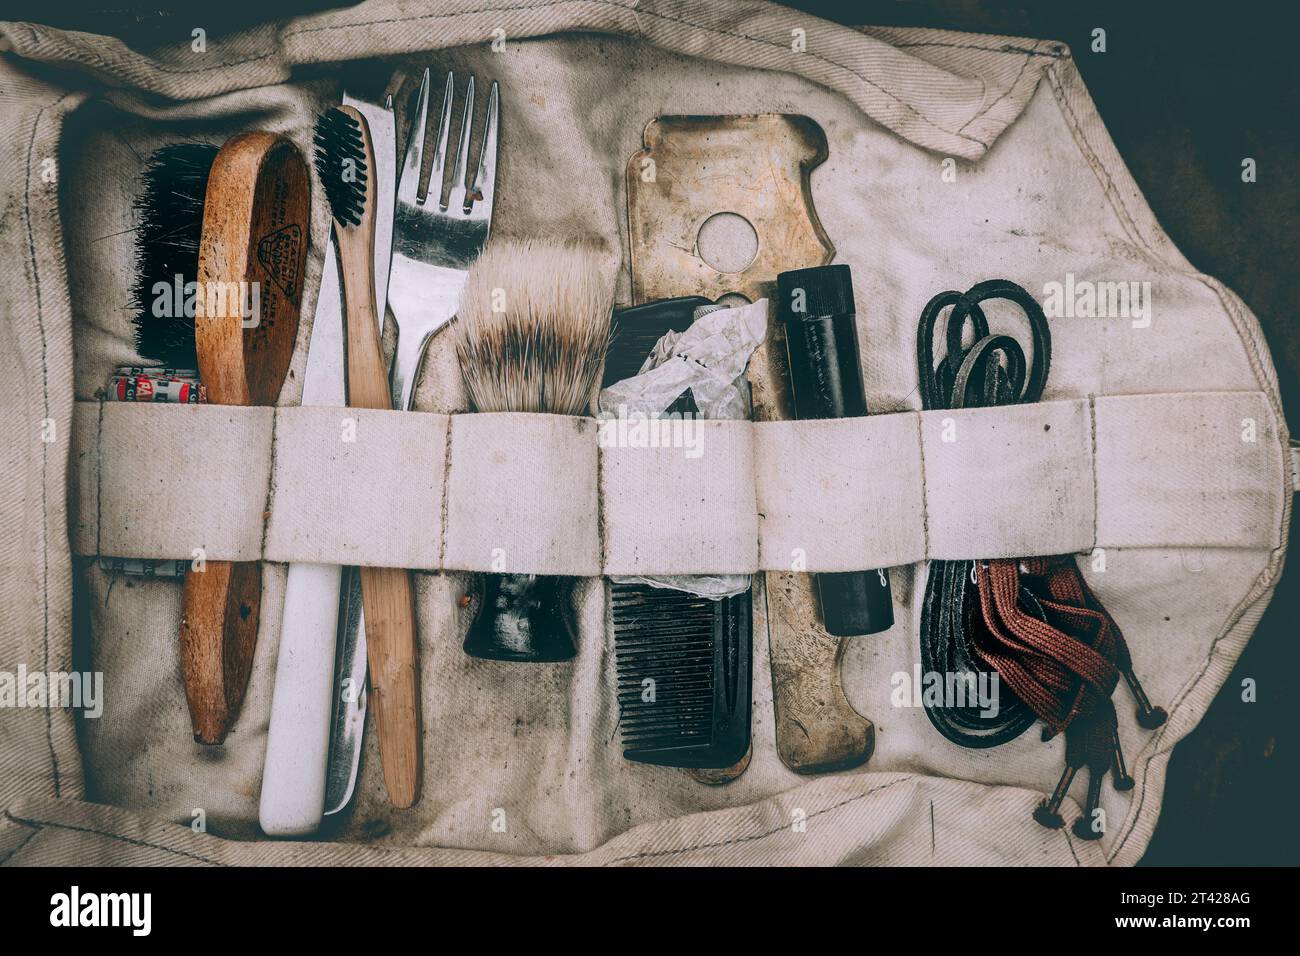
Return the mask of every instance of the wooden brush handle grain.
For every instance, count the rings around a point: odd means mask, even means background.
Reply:
[[[375,719],[385,783],[392,804],[400,808],[411,807],[418,798],[421,773],[421,719],[418,692],[418,665],[413,592],[409,571],[401,569],[364,567],[360,569],[371,695],[368,702]],[[367,197],[360,223],[350,228],[335,228],[344,298],[347,348],[347,391],[349,407],[391,410],[391,395],[379,337],[375,305],[373,258],[376,201],[373,175],[367,177]],[[343,107],[363,128],[367,170],[374,170],[374,159],[366,121],[358,111]]]
[[[360,571],[365,619],[370,688],[368,704],[373,713],[377,730],[385,783],[392,805],[401,808],[412,807],[418,798],[421,773],[421,720],[418,693],[418,665],[414,625],[415,613],[410,575],[405,569],[362,567]]]
[[[284,381],[296,339],[308,232],[310,179],[303,159],[289,140],[272,133],[256,132],[233,137],[218,153],[209,176],[205,198],[197,280],[200,293],[195,319],[195,336],[200,376],[214,405],[273,405]],[[222,743],[239,712],[251,673],[256,644],[261,593],[261,563],[208,561],[203,570],[192,570],[185,579],[180,637],[182,671],[195,741],[209,745]],[[253,301],[233,292],[256,289],[256,325],[246,325],[242,309]]]
[[[204,744],[221,744],[238,714],[250,675],[257,639],[261,592],[261,562],[211,562],[201,571],[193,570],[187,576],[182,605],[181,654],[186,696],[195,741]]]

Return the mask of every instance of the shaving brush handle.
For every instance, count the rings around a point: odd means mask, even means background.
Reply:
[[[554,662],[572,659],[577,653],[576,638],[570,612],[573,578],[561,576],[542,576],[518,574],[487,574],[484,579],[484,591],[482,604],[463,645],[468,655],[484,659],[521,662]]]

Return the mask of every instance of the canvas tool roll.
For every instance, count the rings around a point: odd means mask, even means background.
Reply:
[[[1255,318],[1232,292],[1188,263],[1156,223],[1105,131],[1066,48],[1053,42],[891,28],[855,30],[761,3],[610,2],[416,5],[384,0],[210,39],[202,54],[183,44],[142,54],[106,37],[0,22],[0,170],[6,198],[0,241],[0,435],[7,453],[0,488],[0,669],[103,674],[103,714],[92,718],[49,707],[0,709],[0,860],[12,863],[566,862],[1134,864],[1156,825],[1169,753],[1203,716],[1257,623],[1281,574],[1294,480],[1274,370]],[[655,115],[799,112],[826,131],[829,158],[811,177],[814,204],[839,261],[852,265],[870,418],[798,422],[701,421],[686,448],[602,444],[596,422],[541,415],[468,414],[448,339],[435,339],[412,413],[299,407],[309,320],[276,407],[109,403],[99,394],[117,367],[141,364],[130,343],[131,210],[143,156],[178,139],[218,142],[251,125],[289,135],[306,154],[315,115],[339,99],[339,66],[377,60],[403,103],[425,65],[498,80],[505,113],[493,233],[504,236],[600,232],[626,304],[624,167]],[[774,749],[765,601],[755,588],[753,757],[747,773],[726,787],[705,788],[681,772],[622,760],[603,576],[787,571],[797,551],[809,573],[892,568],[895,627],[845,646],[841,678],[852,705],[876,724],[876,751],[864,768],[805,778],[786,770]],[[989,751],[956,747],[933,728],[921,699],[920,612],[935,563],[1074,555],[1084,582],[1120,628],[1146,691],[1170,716],[1155,730],[1117,721],[1132,790],[1101,789],[1105,834],[1094,842],[1034,824],[1031,812],[1057,785],[1068,741],[1027,734]],[[371,733],[352,812],[317,844],[266,841],[255,824],[287,563],[301,561],[414,568],[425,746],[421,802],[408,811],[388,807]],[[927,410],[918,387],[915,320],[936,291],[1008,277],[1046,307],[1053,366],[1038,403]],[[175,645],[181,590],[175,579],[128,579],[102,570],[95,558],[189,559],[197,546],[212,560],[265,561],[258,654],[241,716],[220,751],[191,743]],[[469,571],[580,575],[578,658],[521,671],[463,655]],[[303,316],[312,316],[329,218],[316,189]],[[989,306],[991,332],[1026,335],[1018,311]],[[1061,813],[1075,819],[1086,796],[1077,784]]]

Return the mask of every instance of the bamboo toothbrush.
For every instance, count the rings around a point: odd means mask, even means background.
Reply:
[[[265,131],[236,135],[221,148],[186,144],[161,149],[147,172],[137,287],[137,340],[141,353],[176,365],[197,367],[211,404],[273,405],[285,378],[296,339],[307,241],[310,181],[304,161],[288,139]],[[240,709],[249,679],[256,645],[261,592],[261,562],[208,561],[185,576],[180,633],[182,672],[195,741],[207,745],[222,744]],[[157,298],[145,309],[145,296],[161,284],[174,290],[171,308],[161,309]],[[193,313],[186,315],[187,283],[193,280]]]
[[[363,115],[349,105],[328,110],[316,123],[316,167],[331,208],[344,303],[347,350],[347,391],[349,407],[391,410],[388,378],[382,354],[375,311],[374,270],[375,213],[374,160],[368,125]],[[360,568],[371,692],[370,705],[375,715],[385,783],[393,806],[410,808],[418,797],[421,761],[421,740],[414,602],[410,576],[405,569],[366,567]]]
[[[603,367],[610,334],[612,282],[602,267],[603,258],[598,249],[534,241],[491,244],[470,269],[453,329],[459,363],[473,410],[481,412],[511,411],[577,415],[587,412]],[[485,577],[483,603],[463,645],[469,655],[493,660],[539,662],[570,660],[577,652],[570,610],[572,578],[515,574],[490,574]]]

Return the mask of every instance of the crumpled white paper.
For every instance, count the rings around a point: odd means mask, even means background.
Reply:
[[[748,419],[750,414],[749,384],[744,374],[750,357],[766,335],[768,303],[765,298],[748,305],[721,309],[701,316],[683,332],[668,331],[656,344],[637,375],[602,389],[597,399],[600,417],[634,415],[658,416],[667,410],[685,390],[690,389],[702,419]],[[649,577],[613,576],[612,581],[673,588],[716,600],[742,593],[751,586],[750,575],[678,575]]]

